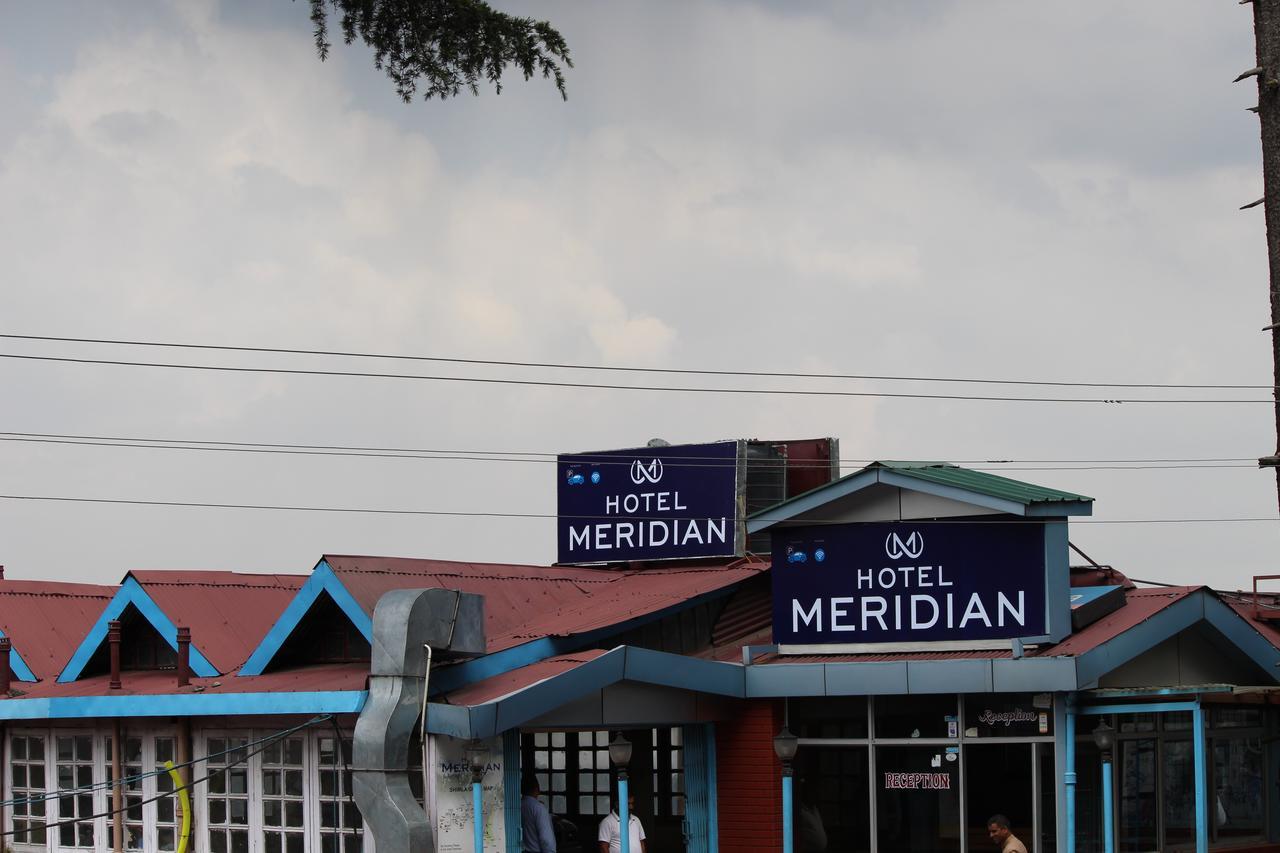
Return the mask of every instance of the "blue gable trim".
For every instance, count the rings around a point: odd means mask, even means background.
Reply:
[[[122,695],[0,700],[0,720],[23,720],[228,715],[334,713],[359,713],[367,697],[367,691],[315,691],[307,692],[220,693],[191,693],[172,695]]]
[[[1256,628],[1238,613],[1217,598],[1206,594],[1204,609],[1206,621],[1246,655],[1273,681],[1280,680],[1280,651],[1258,632]]]
[[[371,643],[373,634],[372,619],[362,608],[341,582],[325,560],[321,560],[282,614],[248,659],[239,672],[241,676],[255,676],[263,673],[321,594],[327,594],[351,621],[354,627]]]
[[[10,659],[11,672],[21,681],[28,682],[37,682],[38,680],[23,658],[15,645],[11,646]],[[8,636],[2,631],[0,631],[0,637]]]
[[[92,656],[106,639],[109,622],[118,618],[129,605],[134,605],[173,650],[177,651],[177,627],[149,596],[133,576],[128,576],[81,643],[57,679],[61,683],[73,682],[79,678]],[[204,677],[221,675],[193,643],[190,649],[190,661],[192,672],[196,675]]]

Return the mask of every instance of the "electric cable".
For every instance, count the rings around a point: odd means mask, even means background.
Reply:
[[[56,822],[40,824],[19,830],[11,830],[0,832],[0,837],[19,835],[26,836],[42,829],[46,831],[64,826],[87,822],[129,811],[166,798],[175,796],[177,791],[167,791],[120,808],[115,808],[89,815],[60,820]],[[244,762],[267,749],[272,743],[265,743],[257,749],[242,756],[220,768],[198,779],[193,780],[183,787],[190,789]],[[300,730],[325,721],[333,715],[324,714],[313,718],[308,722],[289,730],[270,736],[267,740],[274,742]],[[57,793],[58,797],[75,795],[77,790],[64,790]],[[245,745],[227,751],[246,750],[249,745]],[[207,760],[208,756],[187,763]]]
[[[548,380],[376,372],[186,364],[182,363],[80,358],[8,353],[0,353],[0,358],[73,364],[85,364],[219,372],[227,373],[386,379],[531,387],[730,395],[905,399],[992,402],[1078,403],[1118,405],[1123,404],[1276,404],[1275,399],[1189,398],[1102,398],[977,395],[868,391],[767,388],[733,388],[636,385],[596,382],[569,382]]]
[[[485,359],[329,350],[242,346],[76,337],[9,334],[0,333],[0,339],[51,342],[214,351],[392,360],[470,365],[568,370],[754,378],[787,378],[984,384],[1051,387],[1175,389],[1194,390],[1276,390],[1276,386],[1245,384],[1113,383],[1066,381],[1029,380],[834,373],[817,373],[598,365],[575,363]]]
[[[255,504],[98,498],[38,495],[16,495],[0,494],[0,500],[189,508],[306,512],[338,514],[342,513],[383,515],[508,519],[560,519],[582,521],[705,521],[705,516],[565,515],[553,513],[404,509]],[[1127,524],[1176,524],[1280,522],[1280,517],[1209,517],[1203,518],[1138,519],[1073,519],[1072,523],[1080,525]],[[911,521],[936,524],[955,523],[973,523],[969,520],[920,519]],[[822,526],[846,523],[838,520],[806,520],[804,526]],[[984,524],[1026,523],[1019,519],[993,519],[980,522]],[[776,520],[765,517],[752,517],[751,522],[771,522]]]
[[[60,797],[88,793],[116,787],[117,783],[113,781],[106,781],[87,786],[68,789],[59,789],[53,792],[46,792],[46,796],[22,798],[0,801],[0,808],[43,802]],[[173,765],[175,770],[193,766],[197,763],[288,736],[314,724],[313,720],[295,727],[277,732],[241,746],[233,747]],[[121,778],[118,784],[122,786],[154,776],[167,775],[169,771],[165,768],[159,768],[153,771],[148,771]],[[327,720],[333,715],[321,715]]]
[[[554,464],[561,462],[554,453],[530,451],[496,451],[299,444],[178,439],[168,439],[52,433],[0,432],[0,441],[73,446],[253,453],[352,458],[380,458]],[[1202,457],[1194,458],[1070,460],[998,459],[959,460],[953,464],[980,466],[974,470],[1013,471],[1127,470],[1134,468],[1259,468],[1254,457]],[[662,460],[665,468],[736,468],[737,460],[726,460],[721,457],[693,455]],[[598,451],[599,457],[590,452],[570,454],[573,463],[602,466],[629,466],[632,460]],[[830,470],[832,464],[820,460],[791,462],[781,458],[756,460],[761,467],[784,465],[790,470]],[[866,466],[862,461],[846,461],[838,464],[839,470],[856,470]],[[1017,465],[1059,465],[1067,467],[1016,467]],[[635,448],[638,455],[648,448]]]

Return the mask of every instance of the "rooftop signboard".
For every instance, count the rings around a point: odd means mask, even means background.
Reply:
[[[1047,636],[1062,629],[1050,624],[1049,593],[1058,594],[1058,580],[1049,569],[1048,553],[1058,545],[1043,522],[908,521],[815,525],[774,531],[773,566],[774,641],[780,645],[847,645],[856,644],[977,643]],[[1060,598],[1066,597],[1064,576]]]
[[[741,556],[745,535],[742,526],[745,474],[745,441],[640,448],[560,455],[557,461],[558,563],[576,564]]]

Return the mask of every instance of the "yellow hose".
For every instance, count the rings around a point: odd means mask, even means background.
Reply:
[[[191,827],[190,798],[187,788],[172,761],[166,761],[164,765],[174,783],[175,789],[174,793],[178,795],[181,808],[182,818],[181,832],[177,849],[177,853],[186,853],[189,842]]]

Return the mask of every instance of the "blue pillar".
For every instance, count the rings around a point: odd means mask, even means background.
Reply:
[[[484,846],[483,840],[484,836],[482,796],[482,789],[483,785],[481,781],[472,781],[472,803],[473,815],[474,853],[482,853]]]
[[[782,783],[782,845],[783,853],[792,853],[793,849],[793,778],[789,770],[783,774]]]
[[[1209,830],[1208,818],[1207,772],[1205,756],[1205,730],[1203,709],[1197,704],[1193,711],[1193,731],[1195,788],[1196,842],[1196,853],[1207,853]]]
[[[1075,732],[1076,716],[1070,705],[1065,716],[1064,737],[1064,759],[1063,777],[1065,789],[1065,820],[1066,842],[1065,853],[1075,853],[1076,847],[1076,792],[1077,778],[1075,762]]]
[[[1110,755],[1104,755],[1102,766],[1103,827],[1104,841],[1104,853],[1114,853],[1114,826],[1112,788],[1112,763]]]
[[[625,772],[619,772],[618,787],[621,853],[630,853],[629,810],[628,782]]]

